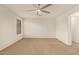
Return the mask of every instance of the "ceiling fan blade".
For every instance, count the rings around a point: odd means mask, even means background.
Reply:
[[[50,12],[45,10],[41,10],[42,12],[47,13],[49,14]]]
[[[48,4],[46,5],[41,8],[42,9],[44,9],[52,5],[53,4]]]

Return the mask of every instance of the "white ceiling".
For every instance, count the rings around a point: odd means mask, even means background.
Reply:
[[[79,12],[77,12],[71,15],[72,16],[77,17],[78,16],[79,18]]]
[[[41,12],[42,16],[38,16],[36,15],[36,11],[29,12],[25,10],[35,10],[36,8],[32,6],[34,5],[31,4],[8,4],[10,5],[5,5],[12,10],[21,17],[25,18],[38,17],[47,17],[47,16],[51,17],[55,17],[69,10],[75,6],[77,5],[73,4],[54,4],[47,8],[44,9],[51,12],[51,14],[47,14],[42,12],[42,14]],[[42,7],[46,4],[41,4],[40,8],[41,7]]]

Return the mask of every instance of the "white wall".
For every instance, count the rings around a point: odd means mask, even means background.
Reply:
[[[56,19],[56,36],[58,39],[66,44],[70,45],[71,43],[70,41],[69,43],[69,38],[68,34],[69,36],[68,25],[68,17],[65,15],[63,15],[59,17]]]
[[[55,19],[53,19],[49,17],[44,17],[38,16],[38,17],[27,19],[24,20],[24,37],[27,38],[55,38],[56,34],[56,23]]]
[[[79,44],[79,15],[77,16],[71,16],[71,24],[72,28],[71,26],[72,30],[71,28],[72,32],[72,39],[74,42],[78,42]]]
[[[71,30],[71,26],[70,19],[71,21],[70,16],[70,15],[74,13],[79,11],[79,5],[78,5],[74,7],[68,11],[67,11],[61,15],[56,18],[56,26],[57,24],[56,29],[56,37],[63,42],[68,45],[71,45],[72,43]]]
[[[0,5],[0,50],[1,50],[7,47],[17,41],[19,41],[17,40],[22,38],[18,38],[22,36],[17,36],[16,31],[16,20],[18,16],[13,12],[4,6]]]

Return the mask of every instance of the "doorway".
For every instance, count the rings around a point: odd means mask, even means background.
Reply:
[[[71,15],[70,16],[70,20],[71,24],[70,22],[71,28],[70,26],[71,30],[71,36],[72,42],[74,42],[79,43],[79,12],[77,12]]]

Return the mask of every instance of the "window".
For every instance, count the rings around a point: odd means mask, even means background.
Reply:
[[[21,34],[21,20],[17,19],[17,34]]]

